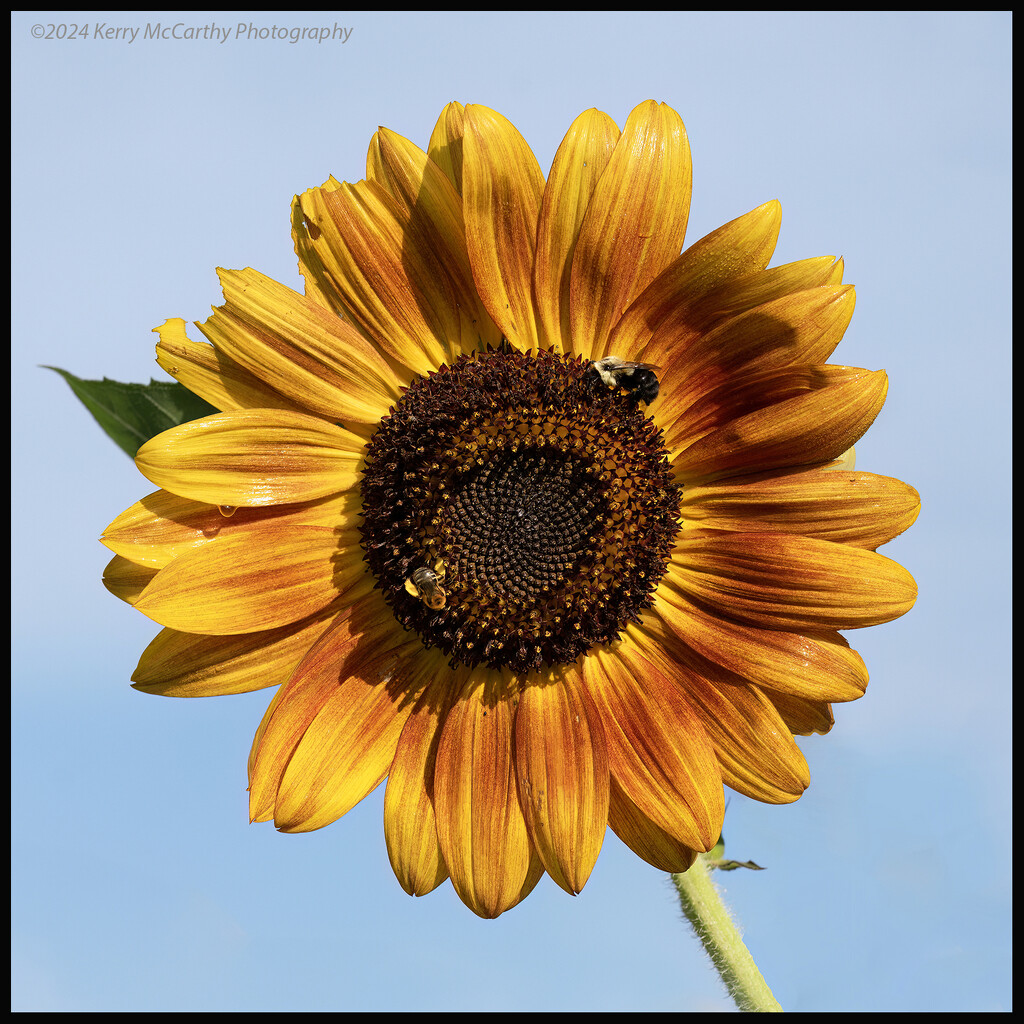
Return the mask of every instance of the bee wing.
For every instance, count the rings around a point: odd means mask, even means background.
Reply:
[[[614,371],[632,371],[638,369],[659,370],[661,366],[644,362],[623,360],[619,360],[614,366],[608,367]]]

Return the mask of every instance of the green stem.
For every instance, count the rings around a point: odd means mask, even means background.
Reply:
[[[762,976],[740,936],[739,932],[721,898],[702,857],[698,856],[692,867],[684,873],[674,873],[671,877],[678,891],[682,908],[740,1011],[751,1012],[783,1012],[781,1008]]]

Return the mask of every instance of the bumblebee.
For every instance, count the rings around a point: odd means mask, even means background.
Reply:
[[[646,363],[626,361],[616,356],[608,356],[592,364],[592,368],[606,386],[615,389],[622,389],[641,403],[650,404],[658,395],[660,386],[656,373],[657,367]]]
[[[436,611],[445,607],[447,596],[441,584],[444,578],[444,565],[443,561],[438,561],[433,568],[423,567],[417,568],[405,582],[405,590],[412,596],[419,599],[430,608]]]

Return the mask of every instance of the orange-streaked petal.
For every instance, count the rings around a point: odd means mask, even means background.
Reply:
[[[291,207],[291,231],[299,268],[304,280],[304,290],[306,297],[334,313],[347,322],[351,322],[351,317],[334,285],[330,274],[322,259],[325,250],[317,245],[320,236],[318,227],[307,223],[300,196],[294,196]],[[324,191],[332,191],[341,187],[341,183],[331,176],[319,188]]]
[[[283,831],[307,831],[324,826],[342,815],[380,783],[388,771],[402,727],[416,695],[420,645],[401,630],[378,593],[365,586],[362,597],[343,612],[304,657],[287,683],[281,687],[263,718],[250,759],[250,815],[253,820],[266,820],[272,816]]]
[[[626,359],[642,358],[657,365],[667,354],[662,343],[658,350],[646,348],[657,329],[672,315],[674,327],[671,336],[674,344],[687,323],[694,319],[694,311],[702,298],[717,288],[726,286],[734,280],[765,269],[774,250],[781,224],[781,205],[773,200],[722,226],[689,247],[655,278],[629,307],[613,330],[608,346],[610,352]]]
[[[814,700],[788,693],[766,690],[765,694],[776,707],[791,733],[806,736],[817,734],[822,735],[827,734],[834,726],[834,717],[830,703]]]
[[[172,317],[159,327],[153,329],[160,339],[156,347],[157,363],[181,384],[219,410],[226,411],[258,407],[304,412],[306,407],[289,400],[209,344],[191,341],[185,333],[185,320]]]
[[[401,384],[383,357],[353,327],[319,305],[251,268],[239,271],[218,270],[226,302],[199,328],[214,346],[295,403],[324,418],[354,424],[377,424],[399,397]]]
[[[675,685],[655,667],[628,650],[628,662],[615,650],[594,647],[583,661],[585,684],[597,708],[605,733],[611,774],[634,804],[657,825],[686,846],[709,851],[719,839],[724,808],[722,781],[713,746]]]
[[[555,155],[543,195],[539,221],[534,274],[535,297],[543,344],[571,354],[577,354],[571,343],[570,288],[573,256],[584,216],[599,179],[607,165],[620,134],[618,127],[609,116],[595,109],[584,112],[574,121]]]
[[[830,255],[757,271],[738,278],[730,278],[697,299],[690,299],[684,294],[668,297],[659,308],[663,315],[655,322],[637,320],[644,311],[644,296],[628,311],[618,331],[610,347],[621,355],[654,363],[670,357],[670,352],[683,350],[703,335],[712,333],[734,318],[762,306],[773,308],[771,304],[800,292],[806,292],[828,287],[843,297],[840,308],[832,312],[845,328],[852,314],[854,295],[852,290],[843,291],[835,287],[842,284],[841,261],[835,262]],[[658,281],[647,290],[655,292],[651,301],[658,296]],[[648,348],[647,343],[657,331],[657,343]],[[671,282],[671,273],[664,275]]]
[[[356,266],[347,269],[347,287],[358,289],[358,297],[348,303],[378,345],[396,361],[403,361],[421,375],[479,346],[485,338],[489,343],[500,339],[476,293],[469,265],[460,200],[446,178],[424,158],[424,178],[413,205],[403,196],[396,200],[374,181],[347,185],[326,197],[328,208]],[[400,162],[394,153],[392,163]]]
[[[694,336],[685,320],[686,312],[665,319],[644,351],[644,361],[664,367],[660,375],[665,395],[659,409],[659,421],[672,423],[698,399],[718,389],[727,389],[735,380],[795,365],[824,363],[844,333],[854,308],[854,290],[850,285],[815,288],[785,296],[728,319],[706,333]]]
[[[530,853],[530,862],[527,872],[527,876],[513,905],[517,905],[531,893],[545,873],[543,864],[535,848],[531,846]]]
[[[660,870],[668,872],[682,872],[688,870],[696,859],[698,852],[675,838],[657,825],[627,796],[612,776],[610,791],[609,826],[622,842],[643,860]]]
[[[672,661],[687,667],[694,673],[711,677],[723,676],[812,699],[833,702],[844,702],[862,697],[868,682],[868,674],[863,661],[839,633],[817,632],[812,636],[775,629],[761,629],[708,614],[667,582],[658,588],[653,612],[645,616],[644,628],[657,637]]]
[[[915,521],[920,509],[920,498],[916,490],[898,479],[868,473],[813,469],[728,479],[709,484],[695,484],[684,488],[680,512],[688,526],[746,532],[784,532],[811,536],[872,550],[901,534]]]
[[[856,454],[855,447],[851,447],[836,459],[824,466],[819,468],[823,471],[830,471],[853,472],[856,467]]]
[[[806,760],[780,714],[768,697],[755,687],[743,685],[720,687],[705,679],[695,677],[687,689],[687,695],[714,743],[725,785],[746,797],[767,803],[784,804],[795,802],[810,785],[810,773]]]
[[[408,894],[422,896],[432,891],[448,877],[448,871],[438,839],[433,802],[435,761],[441,729],[448,711],[466,675],[466,671],[449,669],[437,651],[426,651],[422,656],[435,660],[427,687],[416,702],[401,733],[388,778],[384,801],[384,832],[390,861],[397,879]]]
[[[157,570],[147,566],[143,566],[116,554],[107,565],[104,571],[102,582],[110,593],[129,604],[136,605],[143,591],[155,577]]]
[[[132,677],[133,687],[143,692],[164,696],[184,698],[214,696],[248,692],[285,683],[301,659],[329,626],[340,609],[330,606],[315,616],[287,626],[263,632],[219,636],[188,633],[166,628],[159,633],[145,650]]]
[[[757,690],[742,680],[723,681],[672,663],[659,642],[641,626],[632,624],[626,628],[626,636],[648,660],[675,683],[714,746],[725,785],[750,798],[777,804],[793,802],[800,797],[811,781],[806,761],[772,703]]]
[[[867,377],[870,372],[861,369],[820,364],[808,364],[740,374],[719,384],[683,408],[669,399],[658,418],[665,425],[666,443],[673,451],[691,447],[698,441],[718,429],[728,427],[747,414],[770,409],[790,399]],[[876,378],[875,389],[883,379]]]
[[[838,458],[866,432],[884,404],[887,391],[887,377],[884,371],[870,371],[853,368],[824,365],[812,367],[793,368],[769,375],[752,385],[752,393],[765,393],[778,400],[772,404],[740,414],[686,445],[689,424],[679,419],[666,428],[666,445],[674,452],[673,465],[678,483],[696,483],[738,473],[826,463]],[[759,400],[746,394],[737,394],[737,405]]]
[[[462,201],[448,177],[424,152],[400,135],[382,128],[374,135],[369,162],[374,166],[373,178],[399,200],[409,212],[408,235],[422,240],[418,247],[425,253],[435,272],[443,276],[461,323],[461,352],[468,353],[498,345],[502,335],[486,311],[476,290],[468,257]]]
[[[758,626],[784,630],[857,628],[889,621],[907,612],[915,603],[917,588],[911,575],[897,563],[877,553],[817,539],[780,534],[709,533],[698,537],[684,535],[675,545],[665,580],[706,607],[732,618]]]
[[[632,110],[587,208],[573,257],[570,300],[574,351],[596,360],[608,354],[608,338],[628,307],[680,254],[685,234],[690,201],[692,170],[689,146],[683,122],[674,109],[649,99]]]
[[[333,672],[337,685],[297,744],[282,777],[275,806],[274,821],[278,830],[289,833],[314,831],[336,821],[381,784],[390,769],[401,732],[409,713],[416,689],[424,684],[415,652],[409,644],[401,662],[393,658],[377,668],[375,676],[339,678],[336,665],[324,669]]]
[[[258,532],[234,534],[184,554],[159,571],[136,603],[136,608],[162,625],[182,631],[218,635],[258,632],[297,622],[324,609],[365,573],[358,530],[341,531],[323,526],[267,526]]]
[[[462,194],[463,146],[465,115],[465,106],[457,102],[451,102],[444,108],[432,132],[428,147],[428,154],[431,160],[440,167],[460,195]]]
[[[515,765],[519,796],[530,837],[549,875],[565,890],[573,894],[580,893],[600,853],[608,818],[608,761],[601,721],[585,688],[579,686],[578,669],[570,667],[563,671],[548,670],[523,689],[515,719]]]
[[[388,358],[411,375],[424,375],[450,359],[457,351],[460,328],[455,303],[435,265],[437,256],[429,251],[423,238],[410,233],[410,211],[377,183],[364,181],[353,184],[345,183],[335,190],[311,189],[299,197],[311,244],[333,288],[354,320]]]
[[[691,303],[692,314],[688,321],[707,331],[725,320],[800,292],[842,284],[842,261],[829,256],[810,258],[775,267],[759,270],[739,278],[731,278],[713,289],[696,302]]]
[[[437,752],[434,779],[434,800],[438,837],[457,894],[479,917],[494,918],[518,902],[529,874],[532,850],[517,793],[513,761],[513,727],[514,709],[511,683],[506,672],[500,676],[492,670],[476,670],[445,720]]]
[[[766,268],[774,251],[781,226],[781,204],[776,200],[769,200],[745,214],[717,228],[686,249],[672,269],[678,295],[686,294],[691,302],[731,279],[740,277]]]
[[[218,414],[191,421],[157,435],[142,446],[136,457],[137,468],[154,484],[177,495],[220,506],[257,506],[309,501],[358,487],[365,441],[346,429],[311,416],[279,410],[252,409]]]
[[[140,565],[161,568],[186,552],[237,532],[259,533],[266,525],[307,525],[337,527],[356,523],[355,517],[361,510],[360,494],[354,491],[309,503],[228,509],[180,497],[162,489],[150,494],[118,516],[104,531],[101,542],[116,553]]]
[[[521,350],[537,349],[538,337],[532,291],[533,266],[544,177],[534,155],[515,127],[499,113],[480,105],[468,105],[465,110],[463,189],[468,251],[477,289],[493,320],[510,342]]]

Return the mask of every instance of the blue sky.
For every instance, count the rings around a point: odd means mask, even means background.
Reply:
[[[213,268],[251,266],[299,288],[288,218],[291,196],[327,178],[360,179],[371,132],[383,124],[425,146],[438,112],[451,99],[494,106],[518,126],[546,168],[573,117],[595,105],[620,123],[646,97],[670,102],[684,117],[694,154],[694,188],[688,242],[772,197],[784,207],[776,264],[823,254],[843,255],[859,306],[835,361],[889,371],[889,402],[858,449],[858,467],[909,480],[923,495],[918,525],[882,550],[915,573],[922,596],[906,618],[848,636],[872,670],[866,697],[837,709],[833,733],[804,741],[812,786],[797,804],[772,808],[733,795],[724,824],[728,854],[768,868],[721,877],[750,948],[784,1008],[795,1010],[1006,1010],[1010,1008],[1010,14],[428,14],[173,12],[18,12],[12,16],[13,100],[12,736],[13,1002],[14,1010],[728,1010],[732,1005],[682,922],[667,878],[635,858],[611,833],[585,891],[573,900],[545,878],[525,903],[492,923],[474,918],[447,885],[422,900],[409,899],[392,876],[383,844],[380,790],[327,830],[293,837],[247,823],[244,763],[268,693],[189,702],[139,695],[127,682],[156,626],[107,594],[99,580],[109,554],[95,540],[109,520],[152,489],[43,363],[87,377],[158,378],[151,329],[171,315],[202,320],[221,298]],[[347,39],[257,39],[258,29],[350,28]]]

